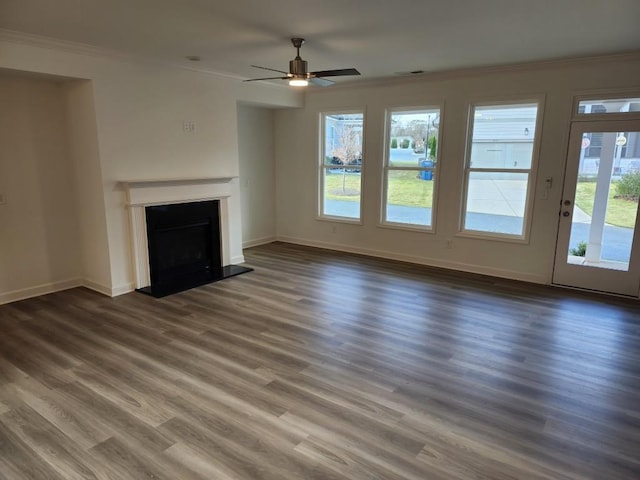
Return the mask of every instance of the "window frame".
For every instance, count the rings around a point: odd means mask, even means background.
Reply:
[[[621,100],[631,98],[640,98],[640,90],[634,89],[620,89],[615,90],[584,92],[574,95],[572,107],[572,121],[594,121],[607,120],[605,121],[640,119],[640,112],[594,113],[587,114],[579,112],[580,103],[584,101],[613,100]]]
[[[381,199],[378,226],[391,229],[416,231],[426,233],[434,234],[436,229],[437,203],[440,172],[439,166],[442,148],[442,127],[444,115],[444,104],[442,102],[427,105],[411,106],[390,106],[385,109],[384,116],[384,126]],[[431,110],[438,110],[440,118],[437,136],[437,155],[433,167],[395,167],[390,165],[391,125],[391,118],[394,113],[413,112],[419,113]],[[387,221],[388,180],[390,171],[413,171],[420,172],[425,170],[431,171],[434,176],[433,180],[433,194],[431,210],[431,225],[425,225]]]
[[[367,121],[366,108],[351,108],[324,110],[318,112],[317,117],[318,121],[317,136],[318,141],[317,150],[317,166],[316,173],[317,177],[316,182],[317,191],[316,200],[316,220],[345,223],[359,225],[363,225],[364,199],[364,180],[366,149],[366,127]],[[333,115],[351,115],[353,114],[362,114],[362,145],[360,171],[360,186],[359,217],[351,217],[324,214],[325,186],[325,171],[333,167],[325,164],[326,132],[326,117]]]
[[[467,125],[461,194],[461,199],[458,230],[455,236],[492,240],[513,243],[528,244],[530,240],[530,235],[538,172],[546,96],[541,94],[523,96],[486,99],[468,102]],[[474,168],[470,166],[475,118],[475,111],[477,107],[495,107],[528,104],[537,104],[537,109],[530,169],[514,169]],[[465,227],[465,219],[467,211],[467,202],[470,174],[475,172],[508,173],[524,173],[528,175],[527,188],[523,218],[522,235],[467,229]]]

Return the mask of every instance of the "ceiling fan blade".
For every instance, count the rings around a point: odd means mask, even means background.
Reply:
[[[360,73],[357,69],[353,68],[347,69],[340,69],[330,70],[311,72],[310,75],[316,77],[322,77],[341,76],[360,75]]]
[[[277,72],[282,73],[287,75],[290,73],[288,72],[276,69],[265,67],[255,65],[251,65],[251,67]]]
[[[308,79],[311,84],[323,87],[327,87],[332,85],[336,83],[335,82],[324,78],[312,77]]]
[[[273,77],[259,78],[243,80],[244,82],[248,82],[266,80],[273,80],[278,79],[285,80],[291,78],[287,76],[285,77]]]

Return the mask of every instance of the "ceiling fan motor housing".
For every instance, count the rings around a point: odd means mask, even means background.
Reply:
[[[288,80],[290,85],[295,86],[305,86],[310,82],[322,86],[329,86],[335,82],[321,77],[330,77],[356,75],[361,75],[355,68],[327,70],[320,71],[308,72],[308,63],[300,57],[300,49],[304,42],[304,38],[295,37],[290,39],[296,51],[296,57],[289,62],[289,71],[288,73],[281,70],[253,65],[253,67],[285,74],[287,75],[283,77],[272,77],[243,80],[247,82],[253,81],[270,80]]]
[[[301,77],[307,77],[307,62],[298,56],[289,62],[289,70],[292,75],[296,77],[300,76]]]

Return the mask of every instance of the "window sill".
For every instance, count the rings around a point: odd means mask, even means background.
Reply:
[[[524,236],[520,236],[507,234],[503,234],[492,232],[488,232],[469,230],[465,230],[459,232],[454,235],[457,237],[468,238],[495,241],[518,244],[529,244],[529,239]]]
[[[434,234],[434,230],[432,226],[424,226],[408,224],[389,222],[382,222],[377,225],[377,227],[387,229],[394,230],[409,231],[417,233],[421,233]]]
[[[343,217],[323,215],[316,216],[316,220],[323,221],[333,223],[342,223],[356,225],[364,225],[361,219],[350,218],[348,217]]]

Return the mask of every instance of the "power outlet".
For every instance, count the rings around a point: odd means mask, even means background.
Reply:
[[[196,128],[196,123],[193,121],[184,121],[183,124],[183,131],[186,133],[191,133],[195,132]]]
[[[446,244],[446,248],[449,249],[453,249],[453,239],[447,239]]]
[[[332,225],[331,229],[331,233],[334,234],[338,233],[337,232],[337,227],[336,225]]]

